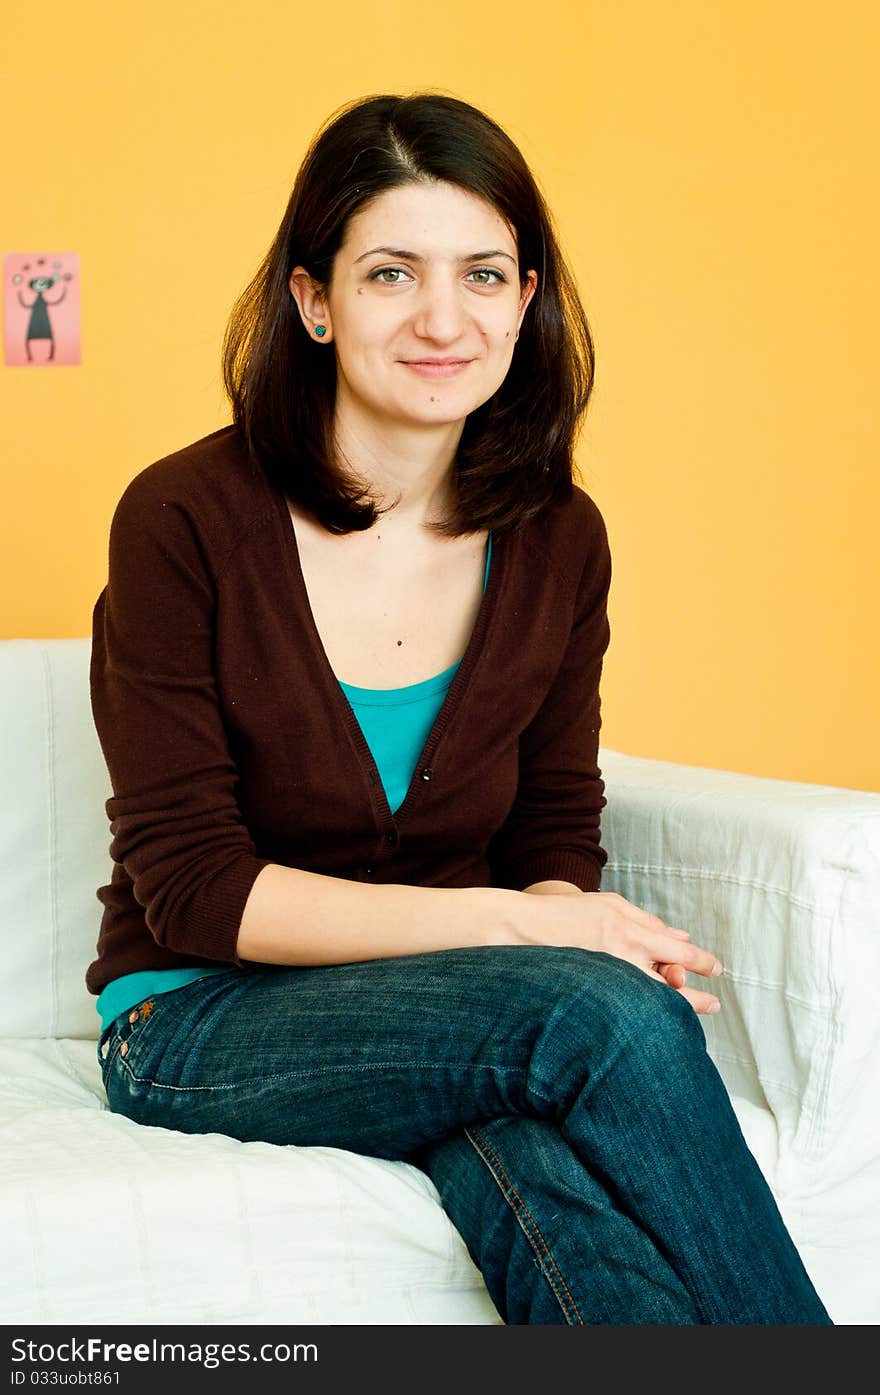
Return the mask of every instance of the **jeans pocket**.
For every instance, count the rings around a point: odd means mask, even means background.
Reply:
[[[157,995],[142,1000],[126,1010],[115,1019],[101,1035],[98,1045],[98,1056],[105,1088],[110,1071],[117,1061],[130,1063],[136,1055],[138,1048],[148,1034],[148,1028],[158,1011],[162,995]]]

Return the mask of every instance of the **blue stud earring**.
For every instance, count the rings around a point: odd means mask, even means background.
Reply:
[[[317,325],[315,328],[315,334],[319,337],[323,337],[326,332],[326,327],[323,325]]]

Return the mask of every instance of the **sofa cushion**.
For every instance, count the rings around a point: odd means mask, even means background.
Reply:
[[[243,1143],[220,1134],[193,1135],[139,1125],[108,1110],[92,1041],[0,1041],[0,1124],[5,1146],[0,1171],[0,1231],[4,1238],[4,1262],[0,1271],[0,1308],[7,1323],[104,1323],[195,1324],[207,1323],[502,1324],[482,1281],[430,1178],[411,1164],[357,1155],[347,1150]]]

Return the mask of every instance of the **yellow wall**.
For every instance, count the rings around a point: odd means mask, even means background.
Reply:
[[[305,143],[330,110],[358,95],[434,87],[485,107],[519,143],[547,194],[581,287],[597,342],[597,387],[578,455],[583,481],[606,515],[613,548],[612,636],[603,689],[603,744],[635,754],[797,780],[880,790],[878,607],[877,328],[880,201],[877,196],[878,105],[873,95],[880,12],[872,0],[771,0],[554,0],[369,7],[336,0],[331,23],[297,1],[109,3],[7,0],[3,22],[4,252],[59,247],[82,255],[83,365],[77,368],[0,370],[0,431],[4,506],[0,514],[0,636],[87,635],[94,601],[106,578],[107,526],[123,486],[144,465],[227,421],[217,362],[227,312],[275,232]]]

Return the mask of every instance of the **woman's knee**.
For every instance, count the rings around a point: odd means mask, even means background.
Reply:
[[[666,984],[654,979],[630,962],[601,951],[594,951],[572,946],[530,945],[494,947],[480,951],[483,970],[503,1001],[525,1003],[540,1021],[567,1018],[591,1035],[607,1027],[615,1033],[645,1041],[689,1037],[701,1044],[704,1038],[697,1016],[687,999]]]
[[[591,952],[580,959],[561,957],[558,962],[559,970],[549,1012],[546,1008],[532,1051],[531,1084],[539,1096],[542,1090],[558,1098],[560,1089],[577,1091],[612,1069],[634,1068],[637,1075],[643,1064],[652,1078],[666,1066],[676,1067],[696,1053],[705,1054],[705,1038],[698,1016],[686,998],[632,964],[602,952]]]

